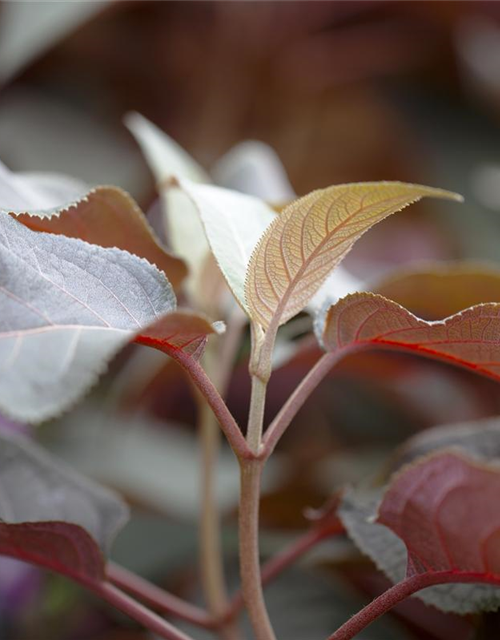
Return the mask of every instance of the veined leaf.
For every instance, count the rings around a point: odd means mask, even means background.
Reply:
[[[349,537],[364,554],[370,557],[379,570],[386,574],[394,584],[405,579],[407,562],[407,551],[403,542],[395,533],[385,526],[374,521],[381,498],[381,490],[369,493],[348,491],[345,495],[339,511],[339,515]],[[482,584],[450,584],[433,586],[414,594],[424,602],[434,606],[444,612],[453,612],[463,615],[497,608],[500,603],[500,591],[494,587]]]
[[[75,239],[50,234],[33,232],[8,215],[0,214],[0,291],[2,310],[0,317],[0,408],[7,414],[22,421],[38,422],[61,413],[79,399],[97,379],[115,353],[129,341],[136,339],[167,352],[186,348],[196,356],[206,335],[216,330],[205,320],[194,320],[192,314],[174,313],[176,302],[172,288],[161,272],[145,260],[115,248],[103,248]],[[195,335],[198,330],[205,333]]]
[[[339,263],[360,236],[377,222],[426,196],[460,200],[461,196],[439,189],[395,182],[344,184],[315,191],[287,206],[268,228],[258,244],[250,260],[245,288],[246,301],[253,318],[266,330],[272,324],[276,327],[284,323],[303,309],[330,273]]]
[[[474,461],[454,452],[440,452],[405,468],[394,477],[386,491],[378,511],[377,522],[386,526],[403,541],[408,551],[407,576],[426,573],[445,572],[450,573],[450,582],[461,577],[466,581],[481,582],[481,578],[489,576],[497,580],[500,586],[500,555],[498,551],[500,536],[500,509],[496,508],[500,487],[500,470],[498,466]]]
[[[398,304],[379,295],[368,293],[358,293],[347,296],[331,307],[316,323],[317,337],[327,351],[348,350],[363,347],[393,348],[408,351],[416,354],[441,359],[473,370],[496,379],[500,379],[500,303],[489,303],[475,306],[441,321],[430,322],[419,319]]]
[[[0,554],[7,555],[59,572],[86,583],[100,581],[104,574],[104,559],[118,530],[123,526],[128,518],[128,509],[118,496],[76,473],[61,462],[27,439],[9,434],[0,433]]]
[[[445,483],[450,480],[456,483],[452,491],[464,491],[464,505],[467,498],[467,490],[460,480],[460,472],[453,477],[453,465],[447,468],[448,456],[456,456],[460,460],[470,456],[482,462],[467,461],[472,465],[493,462],[497,474],[500,449],[500,426],[497,418],[470,423],[439,427],[428,430],[412,438],[397,452],[392,461],[391,469],[396,472],[385,491],[398,482],[399,475],[404,475],[407,470],[417,469],[433,460],[432,471],[415,472],[415,495],[411,500],[416,500],[422,509],[429,507],[429,516],[420,513],[418,527],[413,525],[415,530],[428,526],[440,527],[439,520],[430,513],[434,496],[438,499],[444,495],[440,488],[440,482]],[[407,565],[407,552],[404,542],[394,531],[375,520],[378,506],[382,500],[383,490],[351,490],[345,492],[339,511],[340,518],[349,536],[363,553],[367,554],[382,571],[395,583],[404,579]],[[463,614],[498,608],[500,604],[500,590],[487,584],[467,584],[455,583],[444,586],[434,586],[417,593],[417,597],[426,603],[431,604],[443,611]],[[404,512],[406,518],[412,517],[413,506],[409,503]],[[436,539],[431,536],[428,544],[436,544]],[[435,484],[432,489],[425,484],[430,482]],[[451,448],[458,453],[450,455]],[[419,524],[427,518],[427,524]],[[445,460],[442,465],[437,460]]]
[[[200,216],[212,251],[229,286],[237,300],[244,310],[249,313],[245,300],[245,279],[251,255],[264,231],[277,216],[270,207],[260,199],[234,191],[208,185],[199,185],[183,179],[180,183],[182,189],[191,199],[195,205]]]
[[[419,317],[428,320],[438,320],[480,303],[500,301],[500,270],[491,265],[462,262],[458,263],[445,263],[427,264],[401,269],[369,287],[368,289],[400,304]]]
[[[162,247],[139,207],[127,193],[118,187],[96,187],[77,201],[72,203],[45,210],[36,210],[32,208],[19,208],[13,211],[3,206],[0,209],[2,213],[12,213],[26,226],[36,231],[41,231],[78,238],[103,247],[116,247],[130,252],[147,259],[165,273],[173,286],[177,288],[188,272],[185,263]]]

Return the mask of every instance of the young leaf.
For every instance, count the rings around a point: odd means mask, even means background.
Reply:
[[[437,572],[450,572],[450,582],[462,576],[465,580],[480,581],[489,575],[500,583],[500,555],[497,550],[500,537],[500,509],[495,509],[500,489],[500,470],[498,465],[489,465],[474,461],[454,452],[442,452],[431,456],[405,468],[394,477],[386,491],[378,511],[377,522],[386,526],[403,541],[408,551],[407,576]]]
[[[196,184],[183,179],[180,184],[183,191],[189,196],[196,207],[202,221],[210,247],[229,286],[237,300],[244,310],[249,313],[245,300],[245,278],[251,254],[263,232],[276,217],[274,211],[260,199],[233,191],[212,186]]]
[[[128,509],[118,496],[74,472],[28,439],[1,432],[0,437],[0,554],[7,555],[42,566],[86,583],[98,581],[104,576],[104,559],[118,530],[123,526],[128,518]]]
[[[58,415],[79,399],[97,379],[116,352],[128,342],[136,339],[167,352],[176,352],[184,348],[197,355],[206,334],[215,330],[207,321],[174,311],[176,302],[172,288],[161,272],[145,260],[115,248],[102,248],[76,239],[31,231],[8,215],[0,214],[0,295],[3,299],[0,321],[0,409],[17,420],[37,422]],[[203,336],[195,333],[202,330]]]
[[[171,177],[184,178],[203,183],[210,182],[209,176],[197,162],[177,143],[163,131],[139,113],[130,111],[125,117],[125,124],[137,141],[141,148],[158,183],[162,182]]]
[[[500,271],[490,264],[458,263],[425,265],[403,269],[376,283],[368,289],[400,304],[419,317],[428,320],[438,320],[449,316],[469,307],[486,302],[500,302]]]
[[[126,192],[118,188],[104,186],[95,188],[73,203],[42,210],[20,207],[13,210],[2,206],[0,212],[15,214],[18,220],[31,229],[78,238],[103,247],[117,247],[147,259],[165,273],[172,285],[177,288],[188,272],[185,263],[162,247],[137,204]]]
[[[382,182],[341,185],[315,191],[287,206],[268,228],[258,244],[250,260],[245,287],[246,301],[252,317],[266,330],[271,325],[278,327],[302,310],[330,273],[339,263],[360,236],[379,221],[426,196],[460,200],[460,196],[440,189],[395,182]]]
[[[210,251],[199,215],[190,197],[176,185],[176,180],[186,179],[196,183],[210,182],[210,177],[194,159],[171,138],[147,119],[137,113],[129,113],[125,119],[125,123],[138,142],[156,179],[161,197],[164,215],[163,219],[167,235],[174,251],[185,261],[189,268],[189,277],[186,284],[188,295],[198,307],[203,269]]]
[[[350,350],[362,347],[386,347],[409,351],[416,354],[441,359],[473,370],[496,379],[500,379],[500,303],[493,303],[478,305],[438,322],[430,322],[419,319],[398,304],[379,295],[368,293],[358,293],[347,296],[331,307],[323,317],[319,317],[316,326],[316,335],[327,351]]]

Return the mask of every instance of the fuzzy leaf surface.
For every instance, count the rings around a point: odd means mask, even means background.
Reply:
[[[426,196],[460,200],[460,196],[443,190],[396,182],[360,183],[335,186],[313,192],[287,206],[267,229],[251,257],[245,287],[246,301],[253,319],[266,329],[272,324],[276,327],[284,323],[303,309],[328,276],[340,262],[360,236],[378,222]]]
[[[441,321],[429,322],[420,319],[398,304],[379,295],[368,293],[357,293],[347,296],[329,308],[326,313],[319,316],[316,325],[317,337],[327,351],[348,350],[363,347],[393,348],[408,351],[415,354],[436,358],[462,366],[496,379],[500,379],[500,303],[491,303],[478,305]]]
[[[33,563],[85,582],[99,581],[104,575],[104,559],[118,530],[123,526],[128,518],[128,509],[118,496],[78,474],[28,439],[2,433],[0,439],[0,553]]]
[[[145,260],[116,248],[102,248],[76,239],[32,231],[8,215],[0,214],[0,292],[2,313],[0,317],[0,409],[17,420],[36,422],[56,416],[76,402],[94,383],[120,348],[136,338],[164,351],[191,348],[197,354],[207,334],[215,330],[204,318],[197,327],[205,326],[206,332],[203,336],[193,336],[191,314],[184,325],[179,320],[181,312],[174,313],[176,302],[172,287],[160,271]]]
[[[377,567],[394,583],[400,582],[405,578],[408,554],[404,543],[395,533],[385,526],[374,521],[381,498],[381,491],[365,492],[350,491],[345,494],[339,511],[339,515],[349,537],[361,551],[371,559]],[[444,612],[452,612],[464,615],[482,611],[495,610],[500,604],[500,591],[495,587],[484,584],[463,584],[451,583],[431,587],[418,592],[414,595],[428,605],[432,605]]]
[[[78,238],[103,247],[116,247],[147,259],[165,273],[172,285],[177,288],[187,274],[187,269],[183,260],[169,253],[159,242],[141,210],[132,198],[124,191],[116,187],[101,186],[92,190],[75,202],[48,209],[38,210],[32,208],[0,209],[2,212],[15,214],[18,220],[31,229]]]

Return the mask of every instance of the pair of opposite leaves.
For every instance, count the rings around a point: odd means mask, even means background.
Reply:
[[[0,217],[1,291],[4,297],[0,339],[1,363],[0,408],[15,418],[34,422],[47,419],[67,408],[87,390],[119,348],[133,339],[172,353],[184,347],[198,355],[208,334],[216,329],[204,318],[175,310],[175,298],[170,283],[156,267],[135,255],[109,246],[114,245],[148,258],[178,283],[182,277],[183,264],[162,250],[134,203],[120,191],[101,187],[76,204],[48,213],[17,216],[21,224],[5,214]],[[301,310],[360,235],[375,223],[426,195],[457,199],[456,195],[436,189],[398,183],[373,183],[338,186],[316,191],[288,206],[268,224],[261,212],[265,206],[260,200],[218,188],[184,182],[180,184],[199,210],[213,252],[238,301],[264,329],[279,325]],[[25,227],[52,232],[35,234]],[[93,245],[74,238],[81,235]],[[263,235],[258,225],[267,223]]]

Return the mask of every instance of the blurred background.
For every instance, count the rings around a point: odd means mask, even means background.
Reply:
[[[155,182],[136,143],[122,122],[127,111],[139,111],[176,140],[208,171],[234,145],[248,139],[262,141],[275,150],[297,195],[335,183],[386,179],[422,183],[458,191],[466,197],[462,207],[424,202],[381,224],[361,240],[345,262],[351,274],[360,278],[380,276],[422,261],[475,260],[497,268],[500,257],[500,2],[325,1],[185,2],[130,0],[107,2],[0,2],[0,159],[14,172],[62,172],[91,184],[117,184],[130,192],[153,219],[158,206]],[[36,436],[78,468],[121,491],[134,507],[134,518],[117,540],[114,553],[117,560],[186,597],[196,597],[197,445],[194,432],[195,410],[187,384],[174,366],[127,370],[128,351],[115,365],[99,390],[62,423],[43,425]],[[262,507],[264,553],[270,553],[306,525],[302,514],[305,506],[318,507],[340,484],[366,477],[406,438],[428,427],[497,415],[500,407],[496,385],[445,365],[377,353],[347,359],[318,390],[307,411],[302,411],[280,448],[269,475]],[[0,638],[7,640],[141,640],[149,635],[64,580],[3,559],[0,563]],[[345,541],[327,546],[285,582],[278,581],[268,593],[272,614],[287,640],[309,640],[326,636],[368,596],[378,592],[386,583],[367,561],[360,561]],[[376,640],[403,639],[473,639],[472,621],[435,612],[421,616],[422,605],[413,601],[360,637]],[[223,450],[219,472],[220,502],[225,515],[228,564],[236,570],[235,521],[238,473],[230,452]],[[274,414],[317,356],[313,347],[279,369],[270,386],[268,419]],[[246,351],[242,348],[227,400],[242,423],[247,411]],[[305,633],[304,606],[318,627]],[[490,289],[487,301],[500,300]],[[296,620],[289,611],[303,612]]]

